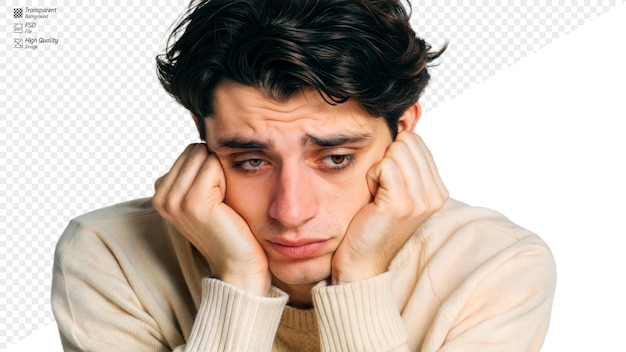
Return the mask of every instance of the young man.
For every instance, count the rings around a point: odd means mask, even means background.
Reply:
[[[154,198],[129,202],[84,215],[71,222],[57,246],[53,286],[53,306],[65,349],[71,351],[522,351],[539,351],[547,329],[554,290],[554,265],[550,251],[540,239],[497,213],[451,200],[424,142],[413,131],[420,116],[419,96],[429,80],[426,66],[439,55],[412,31],[403,4],[393,0],[309,0],[293,1],[251,0],[212,0],[195,3],[172,35],[174,42],[158,60],[159,76],[165,89],[190,111],[204,143],[190,145],[175,162],[168,173],[156,181]]]

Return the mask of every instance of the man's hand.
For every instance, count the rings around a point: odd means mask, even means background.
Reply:
[[[252,293],[265,296],[269,291],[271,279],[268,267],[267,257],[243,218],[223,202],[225,196],[226,186],[222,167],[217,157],[209,152],[205,144],[191,144],[176,161],[169,172],[155,182],[155,194],[153,198],[153,206],[165,219],[179,230],[199,251],[208,261],[213,276],[225,282]]]
[[[369,189],[375,199],[357,213],[348,228],[347,233],[332,259],[332,284],[348,283],[363,280],[384,273],[392,259],[417,228],[442,207],[449,197],[447,190],[440,178],[430,152],[422,140],[418,135],[405,131],[400,133],[388,149],[383,159],[369,170],[367,177]]]

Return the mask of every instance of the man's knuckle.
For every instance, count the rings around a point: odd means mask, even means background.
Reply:
[[[180,208],[182,212],[187,213],[193,210],[193,202],[189,194],[186,194],[182,199],[180,203]]]
[[[152,200],[153,207],[154,207],[158,210],[162,210],[164,205],[165,200],[164,199],[163,192],[161,192],[157,191],[153,197]]]
[[[179,208],[179,204],[178,203],[175,199],[171,197],[167,197],[163,202],[163,209],[168,213],[173,214],[177,213],[177,209]]]

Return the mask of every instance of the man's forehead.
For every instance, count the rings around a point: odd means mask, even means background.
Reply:
[[[214,114],[206,119],[206,128],[207,142],[211,142],[213,148],[246,149],[254,148],[261,149],[268,149],[288,139],[302,146],[330,146],[351,143],[362,142],[375,135],[378,128],[387,129],[385,120],[371,116],[358,102],[349,100],[339,104],[329,104],[314,88],[303,92],[282,103],[266,97],[253,87],[230,81],[226,81],[218,86],[215,95]]]
[[[287,120],[300,118],[333,117],[348,117],[354,115],[361,117],[372,117],[358,102],[351,100],[336,104],[330,104],[321,97],[318,92],[312,89],[293,95],[290,99],[283,101],[276,101],[263,95],[254,88],[239,84],[219,85],[214,95],[213,106],[214,113],[209,119],[216,118],[224,122],[238,119],[254,121],[268,119]]]

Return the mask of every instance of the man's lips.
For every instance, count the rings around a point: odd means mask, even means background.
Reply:
[[[267,241],[272,249],[279,254],[294,259],[305,259],[314,257],[321,253],[328,244],[330,240],[308,240],[290,241],[278,239],[271,241]]]

